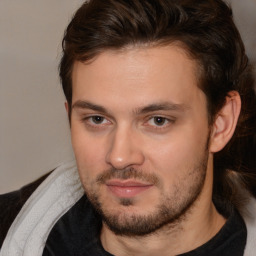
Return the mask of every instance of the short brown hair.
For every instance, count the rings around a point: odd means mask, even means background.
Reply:
[[[213,123],[215,116],[225,102],[228,92],[235,90],[239,92],[242,100],[242,108],[241,113],[235,134],[226,147],[214,156],[215,174],[215,184],[214,191],[220,195],[229,193],[229,197],[233,194],[232,187],[228,185],[228,178],[231,169],[239,174],[240,181],[248,187],[254,187],[251,183],[251,178],[255,176],[252,170],[256,165],[254,160],[248,160],[243,152],[248,147],[255,149],[255,127],[256,99],[253,87],[254,83],[252,72],[240,35],[233,21],[231,8],[221,0],[92,0],[86,2],[78,9],[66,30],[63,41],[63,54],[60,64],[60,76],[64,92],[70,109],[72,104],[72,82],[71,75],[74,62],[79,61],[86,62],[92,60],[102,52],[108,50],[121,49],[131,45],[156,45],[169,44],[173,42],[180,42],[193,59],[199,63],[200,73],[200,80],[198,85],[206,95],[208,104],[209,124]]]

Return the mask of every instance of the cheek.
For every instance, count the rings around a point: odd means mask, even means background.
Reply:
[[[104,164],[105,154],[105,148],[103,145],[103,141],[94,136],[90,136],[86,133],[85,133],[83,128],[74,125],[71,129],[72,144],[77,163],[78,168],[80,172],[85,174],[89,169],[90,173],[91,173],[95,174],[101,171],[105,168]]]
[[[187,145],[185,145],[177,140],[176,141],[176,142],[173,141],[169,143],[165,143],[164,145],[153,146],[151,151],[148,153],[148,157],[147,158],[154,171],[160,176],[163,176],[162,179],[169,178],[174,179],[177,174],[177,172],[179,173],[181,168],[185,165],[187,165],[186,162],[187,162],[190,155],[187,149],[186,148]]]
[[[147,157],[145,157],[149,160],[148,164],[151,165],[154,171],[158,172],[158,175],[163,175],[162,179],[167,177],[174,180],[176,176],[186,172],[193,167],[202,156],[205,152],[207,139],[208,134],[206,129],[201,129],[202,133],[198,134],[197,129],[193,129],[192,127],[189,129],[180,129],[172,134],[163,141],[152,141],[148,144]]]

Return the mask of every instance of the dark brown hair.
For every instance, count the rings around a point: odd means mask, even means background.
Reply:
[[[72,81],[71,77],[74,61],[88,62],[105,50],[116,50],[131,46],[163,45],[177,42],[181,44],[193,59],[197,60],[200,76],[198,85],[206,95],[208,103],[209,123],[212,124],[216,114],[224,104],[228,93],[233,90],[239,91],[242,101],[242,110],[235,134],[224,150],[216,154],[214,160],[215,170],[214,193],[220,196],[224,195],[231,200],[234,190],[229,178],[234,176],[232,171],[235,171],[239,181],[253,192],[255,175],[253,171],[255,167],[255,120],[256,106],[255,93],[253,87],[254,82],[252,73],[239,32],[233,22],[231,9],[222,0],[92,0],[86,2],[78,9],[66,30],[63,41],[63,54],[60,64],[60,76],[64,92],[70,109],[72,102]],[[252,149],[251,159],[245,152]]]

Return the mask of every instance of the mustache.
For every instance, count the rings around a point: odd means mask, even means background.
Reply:
[[[155,185],[159,185],[160,183],[159,179],[155,174],[151,173],[146,173],[136,169],[132,167],[123,169],[118,169],[112,168],[104,171],[104,172],[97,176],[96,181],[99,184],[105,184],[107,180],[114,179],[126,180],[127,179],[133,179],[142,181],[150,183]]]

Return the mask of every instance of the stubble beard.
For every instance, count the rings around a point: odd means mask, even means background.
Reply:
[[[186,174],[186,176],[182,177],[173,185],[172,194],[168,195],[162,193],[158,204],[152,212],[143,214],[130,213],[128,208],[134,205],[134,198],[119,198],[119,205],[123,208],[122,211],[112,211],[103,206],[98,192],[90,186],[89,187],[85,186],[85,190],[89,200],[92,205],[102,218],[102,220],[108,227],[111,231],[117,235],[132,237],[137,236],[143,236],[151,234],[167,226],[169,230],[175,227],[184,220],[199,197],[204,186],[207,168],[208,158],[208,153],[206,150],[203,155]],[[123,170],[117,170],[113,169],[107,170],[97,177],[97,181],[96,182],[98,185],[103,184],[110,178],[127,179],[131,178],[149,182],[158,187],[162,186],[158,177],[153,174],[144,174],[146,173],[132,168]],[[127,211],[126,213],[125,207],[127,207]]]

